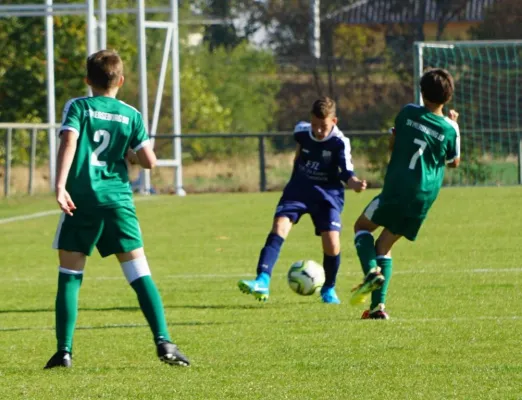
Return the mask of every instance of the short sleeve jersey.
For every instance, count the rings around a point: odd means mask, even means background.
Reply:
[[[76,205],[82,205],[96,207],[115,207],[124,202],[132,202],[132,192],[129,180],[125,156],[128,149],[138,150],[147,144],[149,140],[141,114],[134,108],[121,101],[110,97],[96,96],[72,99],[65,105],[60,133],[67,129],[73,132],[78,136],[77,147],[72,165],[67,180],[66,188]]]
[[[327,201],[337,208],[342,208],[344,200],[344,182],[354,175],[351,155],[350,140],[335,126],[330,134],[323,140],[319,140],[313,135],[311,124],[307,122],[302,122],[296,125],[294,132],[294,139],[299,145],[299,152],[296,157],[291,178],[286,187],[283,196],[290,199],[308,202]]]
[[[438,116],[432,113],[426,107],[409,104],[402,109],[395,120],[395,143],[387,170],[381,197],[385,202],[401,204],[410,216],[424,216],[436,198],[442,185],[446,162],[460,157],[460,137],[458,124],[446,117]]]

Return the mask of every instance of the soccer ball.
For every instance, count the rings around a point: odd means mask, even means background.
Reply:
[[[295,293],[306,296],[313,295],[316,291],[322,287],[325,281],[325,276],[323,266],[312,260],[301,260],[292,264],[288,272],[287,278],[289,286]]]

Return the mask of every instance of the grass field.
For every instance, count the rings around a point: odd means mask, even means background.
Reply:
[[[75,338],[74,369],[43,371],[43,366],[54,351],[54,302],[58,260],[50,248],[58,215],[5,223],[0,220],[1,241],[0,308],[0,399],[437,399],[522,399],[522,250],[521,187],[444,189],[416,243],[399,242],[395,251],[395,274],[391,284],[388,305],[391,321],[360,321],[361,308],[348,306],[349,290],[362,277],[352,244],[351,223],[376,191],[359,195],[348,193],[341,270],[338,286],[343,305],[326,307],[317,298],[299,297],[288,289],[284,274],[293,261],[307,257],[321,262],[320,244],[307,217],[294,229],[286,243],[274,275],[271,298],[267,304],[257,304],[252,297],[241,294],[235,285],[239,278],[253,276],[259,250],[267,234],[278,194],[223,194],[176,197],[152,197],[137,204],[153,275],[162,293],[170,328],[181,349],[192,359],[192,368],[172,368],[157,361],[150,333],[137,306],[135,295],[124,279],[116,261],[93,256],[88,265],[80,297],[80,314]],[[0,200],[0,219],[54,209],[53,198]]]

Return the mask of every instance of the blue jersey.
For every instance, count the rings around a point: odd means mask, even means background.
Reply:
[[[300,201],[308,203],[315,203],[328,202],[333,207],[342,210],[344,203],[344,183],[354,175],[351,154],[350,142],[335,125],[330,134],[323,140],[316,139],[312,131],[311,124],[307,122],[301,122],[295,127],[294,137],[299,146],[299,152],[296,157],[291,178],[284,190],[283,199]]]

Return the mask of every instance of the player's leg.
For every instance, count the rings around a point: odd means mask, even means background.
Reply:
[[[293,224],[288,216],[276,216],[273,221],[272,229],[267,238],[265,244],[260,253],[256,271],[257,275],[260,276],[264,275],[269,278],[271,277],[272,271],[279,256],[281,248],[291,229]]]
[[[57,351],[46,364],[45,369],[57,367],[72,367],[72,357],[73,337],[78,314],[78,299],[83,277],[83,272],[86,262],[86,255],[90,255],[100,234],[101,221],[94,216],[77,210],[72,217],[62,214],[52,247],[58,250],[59,260],[58,285],[55,306],[55,327],[57,343]]]
[[[405,215],[404,211],[398,210],[393,213],[397,218],[393,221],[389,221],[389,226],[393,228],[393,232],[387,228],[383,230],[376,243],[377,262],[385,279],[382,287],[372,293],[372,300],[370,308],[363,317],[378,319],[388,319],[389,317],[385,310],[386,298],[393,271],[393,263],[391,250],[394,244],[403,236],[407,239],[411,241],[415,240],[425,218],[425,215],[413,216],[414,217]]]
[[[129,204],[117,208],[104,210],[104,229],[97,245],[100,254],[104,257],[114,254],[120,263],[123,272],[128,282],[135,292],[141,309],[150,327],[160,360],[175,365],[188,366],[189,362],[184,355],[180,353],[176,346],[172,343],[168,330],[161,296],[151,275],[150,269],[143,248],[141,232],[133,204]]]
[[[239,289],[244,293],[253,295],[258,301],[266,301],[269,297],[269,289],[272,271],[278,258],[285,239],[286,239],[294,223],[298,222],[303,213],[307,211],[306,204],[295,201],[288,201],[281,199],[277,207],[272,226],[272,228],[260,253],[256,271],[256,279],[252,280],[239,280],[238,285]]]
[[[358,257],[360,261],[364,276],[363,282],[353,289],[353,291],[350,302],[353,305],[360,304],[364,302],[371,292],[379,288],[384,283],[384,278],[378,267],[373,233],[380,225],[372,220],[379,207],[380,200],[377,196],[367,207],[361,216],[357,220],[354,225],[355,236],[354,241]]]
[[[178,349],[176,345],[172,343],[168,328],[161,296],[153,279],[152,280],[150,269],[142,246],[136,249],[122,253],[117,253],[116,256],[121,266],[123,272],[128,282],[135,292],[141,309],[146,319],[153,334],[153,338],[157,348],[157,354],[161,361],[174,365],[189,366],[190,362]]]
[[[325,231],[321,232],[322,245],[323,249],[323,265],[325,272],[325,282],[321,290],[321,297],[323,302],[329,304],[341,304],[335,290],[336,278],[339,270],[341,257],[340,254],[340,232],[336,230],[332,231]]]
[[[379,200],[376,197],[369,205],[356,221],[354,225],[354,242],[364,275],[366,275],[373,269],[377,267],[375,247],[375,241],[373,235],[374,231],[379,228],[379,225],[375,223],[371,220],[373,210]]]
[[[385,228],[381,233],[376,243],[377,263],[385,279],[381,287],[372,292],[370,309],[363,314],[363,319],[390,319],[385,309],[386,297],[391,278],[393,266],[391,247],[403,236],[394,234]]]

